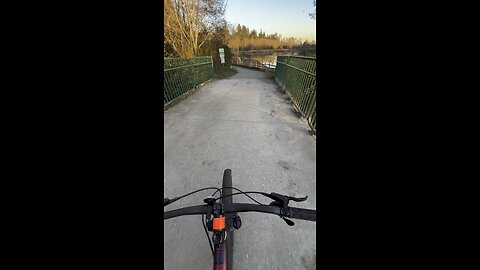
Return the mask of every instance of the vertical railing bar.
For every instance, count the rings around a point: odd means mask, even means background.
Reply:
[[[306,109],[306,110],[310,109],[307,107],[309,106],[308,102],[311,98],[312,93],[308,90],[312,87],[312,83],[315,78],[306,75],[305,78],[305,86],[306,98],[306,102],[305,106],[307,106]],[[305,67],[306,70],[309,71],[311,70],[312,64],[315,61],[304,60],[306,64]]]
[[[305,111],[305,104],[307,96],[306,89],[305,78],[306,80],[306,75],[305,73],[301,73],[300,76],[300,87],[301,91],[300,102],[301,105],[300,106],[301,111],[303,112]],[[306,69],[306,66],[307,62],[302,59],[300,62],[299,67],[304,70]],[[302,113],[304,114],[306,113]]]
[[[168,101],[172,100],[171,94],[170,91],[171,87],[171,83],[169,77],[171,77],[171,76],[168,71],[165,71],[164,71],[165,76],[164,74],[165,81],[164,86],[166,90],[167,91],[164,91],[165,96],[167,97]],[[165,73],[166,72],[166,75]]]

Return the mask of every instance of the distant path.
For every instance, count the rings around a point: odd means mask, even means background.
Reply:
[[[308,132],[308,125],[295,116],[285,94],[280,93],[271,75],[263,72],[237,67],[239,73],[228,79],[216,80],[204,86],[195,94],[164,112],[164,177],[165,197],[175,197],[203,187],[216,186],[220,187],[224,169],[228,168],[232,169],[233,185],[245,191],[257,191],[274,192],[298,196],[309,195],[308,200],[303,203],[292,203],[293,206],[316,209],[316,141]],[[234,261],[236,270],[249,269],[315,269],[316,259],[316,234],[314,222],[295,220],[295,226],[290,227],[277,216],[254,213],[241,213],[242,223],[241,229],[235,232]],[[212,260],[208,242],[199,216],[188,216],[164,221],[164,269],[211,269]],[[201,204],[204,198],[212,193],[206,192],[187,197],[166,207],[166,211],[178,207]],[[234,202],[253,202],[244,196],[234,196]],[[259,201],[265,203],[270,201],[258,196]]]

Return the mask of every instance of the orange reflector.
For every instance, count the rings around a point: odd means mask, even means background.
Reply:
[[[225,217],[222,217],[218,218],[213,218],[213,230],[221,230],[225,228]]]

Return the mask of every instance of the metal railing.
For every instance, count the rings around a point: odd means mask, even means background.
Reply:
[[[206,56],[204,57],[182,58],[164,58],[164,107],[186,94],[200,85],[212,79],[214,74],[212,56]]]
[[[259,69],[263,71],[275,73],[275,65],[271,64],[265,64],[260,62],[256,60],[250,59],[243,59],[237,58],[231,62],[234,65],[242,66]]]
[[[297,110],[298,110],[307,121],[311,129],[316,133],[316,58],[295,56],[277,56],[277,64],[274,77],[277,82],[288,94]]]

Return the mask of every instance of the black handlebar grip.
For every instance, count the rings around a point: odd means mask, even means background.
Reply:
[[[299,208],[289,207],[290,212],[290,216],[289,217],[293,219],[299,219],[304,220],[315,221],[316,223],[316,210],[307,209]]]

